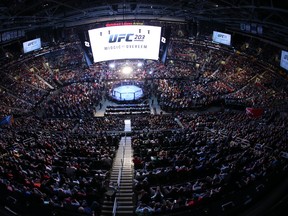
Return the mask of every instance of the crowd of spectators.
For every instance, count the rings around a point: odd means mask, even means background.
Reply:
[[[170,130],[179,129],[180,127],[178,123],[175,120],[172,115],[165,115],[161,114],[163,115],[153,115],[147,116],[144,118],[135,116],[131,116],[131,126],[133,129],[133,131],[146,131],[144,132],[163,130]]]
[[[70,85],[63,87],[57,92],[53,92],[47,100],[44,108],[44,112],[46,117],[60,117],[71,118],[88,116],[93,117],[93,112],[102,99],[103,85],[95,82],[89,82],[85,83],[74,83]]]
[[[26,60],[28,61],[19,62],[18,64],[14,64],[7,72],[8,75],[21,82],[28,83],[32,85],[34,87],[43,90],[41,91],[47,90],[45,91],[49,90],[49,86],[45,83],[45,80],[53,84],[52,80],[49,77],[50,72],[43,57],[39,56],[32,59]]]
[[[49,53],[45,55],[45,59],[49,62],[49,67],[51,68],[53,79],[62,84],[66,84],[75,82],[86,81],[90,81],[99,80],[101,73],[100,69],[102,64],[96,64],[90,67],[87,66],[81,46],[80,41],[75,41],[77,42],[65,44],[62,49],[57,50]]]
[[[209,207],[215,200],[219,201],[226,197],[228,192],[239,193],[268,181],[287,170],[287,158],[282,155],[288,151],[286,144],[287,140],[285,126],[286,116],[279,112],[267,112],[262,118],[252,119],[241,111],[233,112],[232,111],[199,114],[179,113],[172,115],[152,115],[145,119],[138,117],[131,117],[132,128],[135,133],[132,137],[132,144],[134,151],[135,185],[134,190],[137,202],[136,213],[145,209],[157,213],[166,213],[171,211],[186,210],[204,204]],[[123,130],[124,117],[109,117],[93,119],[52,119],[18,118],[12,126],[2,127],[1,140],[1,186],[4,196],[12,197],[23,204],[19,208],[24,209],[44,207],[79,212],[90,214],[101,211],[101,203],[107,182],[109,172],[120,138],[116,133],[106,132]]]
[[[164,75],[160,80],[156,79],[155,81],[157,99],[159,99],[161,108],[165,110],[184,110],[193,108],[204,107],[218,102],[237,105],[241,104],[242,106],[273,107],[277,104],[283,107],[283,95],[286,95],[286,87],[282,83],[278,88],[274,82],[286,83],[284,79],[280,75],[273,72],[255,58],[225,50],[209,48],[202,44],[193,45],[189,40],[177,39],[172,41],[176,49],[172,46],[170,54],[168,55],[169,63],[157,70],[157,73],[162,74],[169,73],[176,74],[177,78],[190,77],[183,80],[174,78],[176,77],[170,74],[170,79]],[[198,66],[194,68],[192,73],[186,73],[185,67],[171,67],[177,61],[177,65],[185,65],[187,60],[177,56],[177,52],[181,57],[183,53],[190,58],[189,63],[194,62]],[[278,91],[281,96],[275,97]],[[158,77],[155,73],[153,77]],[[196,59],[200,56],[200,60]],[[187,51],[184,50],[187,46]],[[179,61],[184,63],[178,63]],[[174,68],[171,70],[168,68]]]
[[[124,117],[119,116],[115,116],[112,118],[106,118],[108,117],[102,118],[87,118],[81,119],[77,127],[74,131],[78,134],[84,135],[92,131],[93,131],[96,133],[101,133],[104,131],[119,132],[123,132],[124,130]]]
[[[0,87],[0,99],[1,97],[0,104],[1,108],[0,115],[2,117],[9,115],[12,113],[22,114],[29,113],[33,106],[29,103],[25,101],[20,99],[21,98],[13,97],[13,95],[11,93],[6,91],[6,89]]]
[[[277,180],[288,168],[287,157],[283,157],[283,152],[287,152],[287,139],[285,127],[285,116],[277,112],[267,114],[261,119],[250,119],[244,112],[226,112],[198,114],[193,115],[181,114],[177,116],[186,128],[182,130],[158,131],[150,131],[146,133],[136,134],[131,138],[134,151],[135,185],[134,190],[137,205],[136,210],[148,205],[153,213],[168,213],[172,211],[185,210],[198,207],[205,203],[207,214],[216,215],[216,210],[221,212],[213,204],[218,202],[228,197],[236,203],[240,205],[245,202],[239,198],[247,196],[254,197],[253,191],[258,185]],[[266,135],[260,136],[264,131],[268,131]]]
[[[0,83],[0,87],[21,103],[17,103],[17,108],[26,110],[28,106],[31,110],[41,103],[47,115],[58,116],[80,116],[82,112],[93,112],[93,106],[97,105],[101,98],[98,87],[91,91],[88,90],[93,83],[99,83],[101,91],[105,87],[107,92],[112,86],[108,80],[131,79],[143,80],[147,78],[154,80],[155,92],[162,109],[167,111],[184,110],[203,107],[219,102],[231,105],[270,107],[277,105],[282,108],[286,106],[284,101],[286,89],[285,84],[278,87],[276,81],[270,82],[269,74],[273,74],[273,80],[281,80],[281,76],[274,73],[255,58],[222,49],[216,45],[194,42],[190,39],[172,37],[167,59],[165,64],[159,61],[143,60],[116,61],[96,64],[89,67],[85,66],[85,60],[79,41],[62,44],[53,49],[39,51],[39,55],[34,58],[30,57],[7,67],[3,72],[3,78]],[[130,66],[133,70],[131,74],[125,76],[120,69],[125,66]],[[13,104],[7,100],[6,106],[15,108]],[[88,94],[93,98],[87,101],[85,98]],[[76,86],[83,86],[82,90],[77,90]],[[70,97],[79,98],[81,102],[78,108],[79,101]],[[60,100],[52,101],[60,95]],[[85,96],[82,91],[88,91]],[[102,84],[103,80],[108,82]],[[64,107],[66,111],[60,109]],[[269,84],[273,84],[272,88]]]
[[[2,79],[0,83],[1,93],[1,103],[9,109],[10,113],[5,112],[8,114],[15,114],[24,113],[28,112],[32,110],[52,91],[57,87],[55,80],[56,73],[52,70],[50,66],[53,62],[44,53],[53,53],[59,50],[65,50],[65,47],[71,47],[74,45],[69,43],[66,45],[63,44],[52,48],[39,50],[38,54],[28,54],[12,61],[8,64],[4,65],[1,74]]]
[[[120,139],[119,135],[95,132],[93,127],[89,130],[87,127],[85,135],[73,132],[73,129],[78,126],[79,122],[67,119],[55,120],[39,120],[34,118],[16,119],[13,127],[9,126],[1,128],[0,143],[1,160],[0,167],[1,201],[16,211],[26,214],[30,214],[33,208],[33,214],[42,212],[44,207],[45,211],[43,214],[51,215],[55,211],[60,211],[64,210],[68,211],[81,213],[87,215],[98,215],[101,210],[101,205],[109,180],[109,173]]]
[[[39,51],[37,55],[27,55],[6,65],[1,72],[0,91],[0,118],[11,114],[17,116],[13,125],[1,126],[0,141],[0,180],[1,202],[7,202],[7,197],[12,197],[7,204],[15,199],[20,204],[19,209],[28,210],[32,206],[39,209],[45,206],[52,211],[63,209],[91,215],[101,212],[101,200],[109,181],[109,173],[120,138],[120,132],[124,130],[124,117],[114,115],[95,119],[94,114],[97,106],[101,106],[106,93],[126,79],[130,82],[139,82],[148,95],[155,95],[161,109],[170,113],[166,114],[142,116],[129,116],[133,133],[132,144],[134,151],[135,184],[136,214],[148,211],[155,213],[165,213],[175,210],[185,209],[227,198],[227,194],[241,194],[245,192],[252,197],[248,190],[273,179],[283,172],[287,171],[287,141],[286,118],[288,96],[287,81],[265,64],[258,59],[211,44],[197,42],[186,39],[184,30],[178,29],[172,35],[166,63],[149,60],[129,60],[98,63],[88,67],[78,39]],[[218,113],[194,114],[180,112],[206,108],[211,104],[222,105],[240,105],[244,107],[259,107],[265,110],[264,115],[258,119],[252,119],[242,111],[236,112],[227,111]],[[128,75],[121,73],[121,68],[127,65],[132,67],[132,73]],[[259,56],[267,56],[259,51]],[[212,206],[208,211],[214,211]]]
[[[33,105],[34,104],[39,101],[46,92],[41,89],[36,88],[31,86],[27,83],[24,81],[20,79],[17,79],[17,77],[13,77],[7,74],[8,75],[3,75],[1,81],[1,85],[2,89],[4,89],[8,92],[9,92],[16,97],[20,99],[22,99],[29,103]]]

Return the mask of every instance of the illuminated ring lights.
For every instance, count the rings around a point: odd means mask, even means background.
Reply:
[[[124,85],[117,87],[112,90],[112,95],[111,95],[115,100],[122,101],[130,101],[137,100],[143,97],[143,92],[142,88],[139,87],[135,85]]]

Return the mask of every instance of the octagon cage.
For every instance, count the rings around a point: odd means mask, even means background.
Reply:
[[[110,89],[109,92],[109,96],[112,100],[116,102],[123,103],[129,102],[129,103],[133,102],[137,102],[144,98],[145,96],[144,86],[143,82],[135,81],[121,81],[112,84]]]

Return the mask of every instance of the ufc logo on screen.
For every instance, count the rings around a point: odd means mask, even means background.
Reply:
[[[111,35],[110,35],[109,39],[109,43],[121,42],[123,40],[127,42],[132,42],[133,40],[132,38],[134,34],[113,34]]]
[[[221,38],[226,38],[226,35],[218,34],[218,37]]]

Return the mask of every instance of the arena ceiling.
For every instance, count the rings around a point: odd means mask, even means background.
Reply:
[[[254,23],[263,27],[263,34],[261,37],[274,41],[283,45],[288,45],[288,24],[287,20],[288,14],[288,1],[280,0],[126,0],[122,1],[116,0],[1,0],[0,5],[0,32],[21,29],[27,31],[48,27],[68,27],[98,22],[105,21],[111,21],[129,19],[154,19],[166,21],[189,21],[193,22],[201,20],[217,22],[224,24],[227,30],[240,32],[240,23]]]

